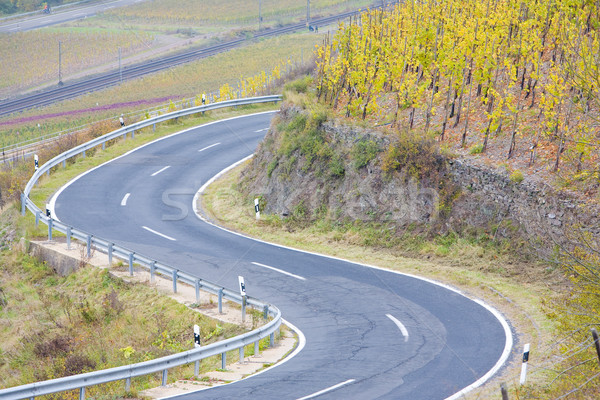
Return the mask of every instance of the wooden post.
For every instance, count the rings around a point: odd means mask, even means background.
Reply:
[[[599,362],[600,365],[600,343],[597,331],[594,329],[591,330],[594,341],[595,346]]]
[[[509,400],[507,388],[506,390],[506,385],[503,381],[500,386],[501,388],[502,400]]]

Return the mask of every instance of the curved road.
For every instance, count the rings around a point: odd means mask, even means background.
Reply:
[[[230,233],[200,221],[192,211],[192,198],[199,187],[224,168],[253,153],[269,126],[272,113],[263,113],[209,124],[151,143],[85,174],[65,187],[56,197],[55,214],[60,220],[206,279],[236,289],[238,275],[244,275],[248,294],[277,305],[285,318],[301,330],[307,339],[305,349],[283,365],[247,380],[179,397],[183,399],[222,398],[298,399],[323,391],[319,398],[370,399],[442,399],[452,396],[490,372],[500,369],[511,349],[513,335],[490,310],[450,289],[418,278],[271,245]]]

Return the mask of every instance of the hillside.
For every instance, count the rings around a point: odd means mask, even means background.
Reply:
[[[531,293],[545,319],[535,330],[544,342],[536,347],[543,356],[534,368],[535,381],[521,387],[516,376],[507,376],[512,398],[597,398],[597,363],[590,329],[600,329],[597,313],[600,288],[600,226],[598,206],[599,86],[600,4],[589,1],[444,0],[440,1],[409,1],[384,11],[374,10],[345,22],[317,48],[317,63],[312,77],[287,85],[283,107],[250,164],[242,171],[236,189],[246,205],[259,198],[264,219],[245,231],[298,241],[300,246],[328,246],[336,256],[347,257],[336,251],[350,245],[355,253],[370,252],[373,258],[402,255],[417,258],[419,265],[440,257],[451,266],[454,282],[468,282],[469,268],[480,274],[485,288],[500,277],[524,288],[541,285]],[[521,306],[529,302],[522,296],[509,300]]]
[[[316,67],[318,98],[342,115],[354,121],[363,120],[370,125],[385,125],[391,133],[405,132],[434,139],[443,147],[460,154],[477,154],[481,164],[497,165],[503,163],[538,181],[552,181],[586,194],[588,198],[595,197],[598,191],[599,99],[598,57],[600,46],[598,31],[600,26],[598,3],[589,1],[524,0],[470,1],[445,0],[441,1],[411,1],[384,12],[375,10],[341,24],[339,30],[318,48],[318,62]]]

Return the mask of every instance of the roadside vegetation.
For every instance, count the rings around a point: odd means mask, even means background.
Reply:
[[[12,195],[5,197],[0,222],[0,332],[6,339],[0,346],[0,387],[7,387],[152,359],[193,348],[192,328],[195,323],[201,326],[202,343],[206,344],[243,333],[242,328],[210,319],[162,295],[144,284],[128,283],[110,274],[110,270],[100,270],[85,265],[86,260],[82,250],[82,269],[66,277],[58,276],[50,266],[22,253],[21,246],[32,240],[43,239],[47,233],[44,227],[36,228],[33,216],[29,212],[25,218],[19,215],[18,193],[33,171],[31,163],[19,163],[14,169],[3,171],[2,182],[12,181],[16,187]],[[135,139],[119,140],[113,143],[104,151],[90,151],[85,159],[71,160],[66,167],[55,170],[50,178],[44,177],[32,193],[32,199],[39,204],[44,204],[57,188],[81,173],[136,147],[168,134],[214,120],[247,113],[273,109],[274,105],[260,105],[213,111],[157,126],[156,132],[150,128],[137,132]],[[86,395],[136,396],[139,391],[160,385],[160,375],[133,379],[131,393],[125,394],[123,381],[86,389]],[[63,138],[55,147],[41,154],[41,162],[74,145],[102,132],[101,126],[80,137]],[[169,380],[193,379],[193,365],[169,371]],[[213,371],[220,367],[220,357],[213,357],[201,363],[201,372]],[[63,393],[54,398],[76,398],[79,393]],[[235,361],[238,352],[234,350],[227,358]],[[267,341],[261,341],[261,349],[268,345]],[[247,349],[247,354],[252,354],[253,349]]]

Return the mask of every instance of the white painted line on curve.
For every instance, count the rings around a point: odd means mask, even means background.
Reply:
[[[152,174],[151,175],[151,176],[155,176],[159,174],[169,168],[171,167],[169,166],[167,166],[157,171]]]
[[[131,193],[126,193],[121,202],[121,206],[126,206],[127,202],[128,199]]]
[[[407,342],[409,338],[409,335],[407,330],[405,326],[397,319],[393,316],[389,314],[386,314],[387,317],[394,322],[401,332],[404,337],[404,341]]]
[[[200,152],[201,152],[208,149],[221,144],[220,142],[218,143],[216,143],[203,148],[197,151]]]
[[[269,128],[267,128],[269,127],[258,130],[254,131],[254,133],[259,133],[264,131],[268,131]]]
[[[354,379],[350,379],[348,380],[340,383],[312,394],[298,399],[299,400],[305,400],[309,399],[314,398],[323,394],[334,390],[354,382],[356,380]]]
[[[298,275],[293,274],[277,268],[263,264],[255,262],[252,262],[252,264],[258,266],[262,267],[281,273],[292,277],[297,279],[305,281],[307,279],[303,277]]]
[[[161,233],[154,230],[145,226],[142,226],[142,228],[150,232],[167,239],[171,241],[176,241],[176,239]]]

